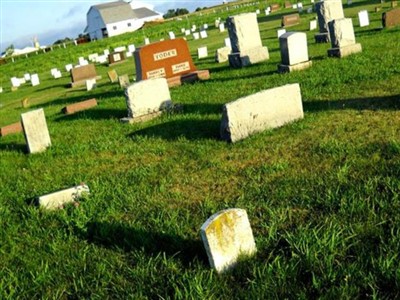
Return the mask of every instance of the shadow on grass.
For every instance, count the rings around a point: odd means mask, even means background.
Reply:
[[[8,151],[17,152],[21,152],[25,154],[28,154],[27,145],[13,142],[8,142],[10,143],[0,143],[0,151]]]
[[[172,141],[181,138],[185,138],[189,140],[214,139],[213,140],[219,139],[220,120],[176,120],[168,122],[162,124],[158,124],[147,128],[136,131],[127,136],[133,138],[137,136],[150,137],[150,138],[154,137]]]
[[[303,102],[304,110],[306,111],[313,112],[333,110],[351,109],[360,110],[400,110],[400,95],[394,95],[396,96],[377,97],[359,98],[343,100],[321,101],[315,101]]]
[[[104,109],[92,108],[94,109],[89,109],[72,114],[68,115],[63,115],[65,114],[60,113],[60,116],[55,119],[56,122],[61,122],[78,120],[82,119],[99,120],[103,120],[117,118],[119,119],[127,116],[127,109]]]
[[[95,222],[88,223],[86,232],[82,231],[78,232],[79,236],[91,243],[104,247],[112,249],[121,249],[127,252],[135,250],[143,250],[148,256],[156,255],[160,253],[164,253],[171,258],[176,258],[182,261],[183,264],[190,265],[195,258],[207,265],[207,258],[202,244],[200,240],[188,240],[174,234],[167,234],[154,232],[133,228],[121,223]]]

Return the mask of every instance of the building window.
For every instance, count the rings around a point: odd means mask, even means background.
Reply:
[[[126,26],[131,27],[131,23],[130,22],[126,24],[128,25]]]
[[[117,28],[117,26],[113,26],[113,30],[116,30]]]

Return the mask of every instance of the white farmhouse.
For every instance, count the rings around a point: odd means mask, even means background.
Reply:
[[[117,1],[91,6],[87,14],[87,25],[85,29],[85,33],[89,34],[91,40],[114,36],[128,32],[132,32],[141,28],[144,24],[146,22],[163,19],[162,15],[148,8],[149,7],[132,8],[131,4],[123,1]]]

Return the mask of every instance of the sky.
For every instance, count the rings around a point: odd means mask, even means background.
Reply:
[[[74,38],[84,31],[86,24],[86,14],[91,6],[98,4],[113,1],[107,0],[38,0],[0,0],[0,51],[2,52],[9,46],[13,44],[15,48],[22,48],[33,45],[33,39],[36,37],[41,46],[53,44],[57,40],[67,37]],[[198,7],[213,6],[218,4],[222,4],[222,0],[206,0],[194,1],[174,0],[170,1],[166,0],[141,0],[142,3],[153,5],[155,10],[164,14],[168,9],[185,8],[192,12]]]

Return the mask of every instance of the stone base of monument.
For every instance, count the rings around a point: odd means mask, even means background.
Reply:
[[[0,136],[5,136],[10,134],[19,133],[23,131],[23,130],[21,122],[17,122],[0,128]]]
[[[312,60],[300,63],[293,65],[284,65],[282,64],[278,65],[278,72],[281,73],[285,73],[289,72],[298,71],[305,69],[306,69],[312,66]]]
[[[81,86],[85,86],[86,84],[86,80],[91,79],[96,79],[97,82],[99,80],[103,77],[99,76],[94,77],[96,78],[89,78],[82,80],[74,82],[72,82],[70,83],[70,87],[73,88]]]
[[[343,47],[339,48],[334,48],[328,49],[328,56],[331,57],[337,57],[341,58],[349,55],[357,53],[362,52],[362,48],[361,44],[357,43],[356,44]]]
[[[195,81],[202,80],[208,80],[210,77],[209,70],[200,70],[186,74],[167,78],[168,87],[173,87],[182,85],[184,83],[191,83]]]
[[[259,47],[257,48],[248,50],[240,52],[230,54],[228,57],[229,59],[229,65],[234,68],[240,68],[253,64],[264,61],[269,59],[269,55],[268,48],[266,47]]]
[[[315,42],[318,43],[329,43],[330,41],[329,33],[317,33],[319,34],[315,34]]]
[[[152,120],[160,116],[164,113],[166,112],[171,113],[181,112],[183,110],[183,106],[178,104],[174,104],[163,110],[158,111],[144,115],[139,116],[135,117],[128,117],[122,118],[119,120],[123,123],[127,123],[131,124],[140,123]]]

